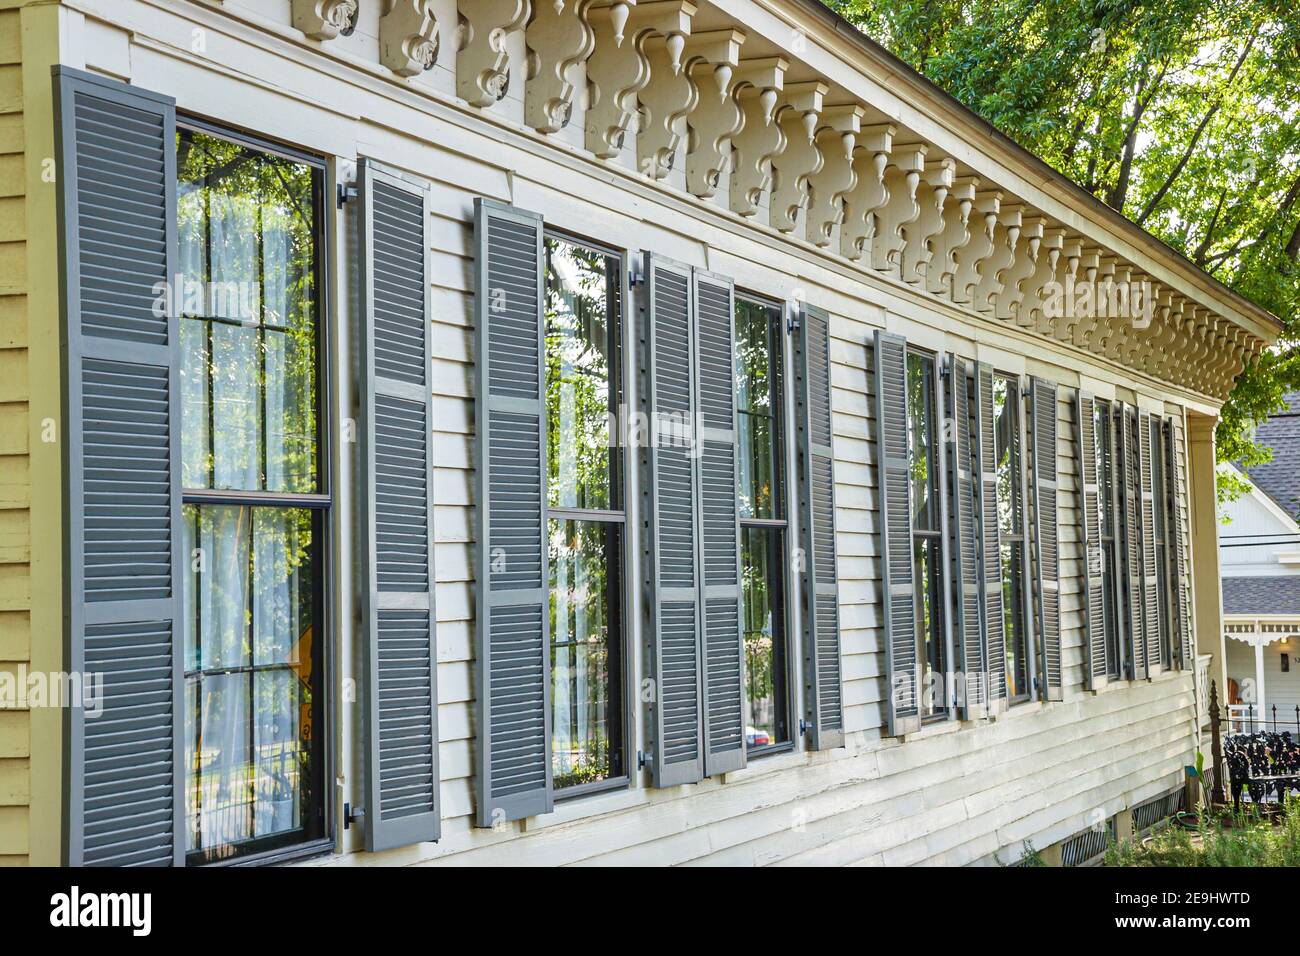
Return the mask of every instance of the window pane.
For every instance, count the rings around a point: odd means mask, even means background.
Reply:
[[[744,645],[746,658],[746,731],[748,748],[756,748],[789,741],[786,678],[786,635],[784,623],[784,592],[782,576],[783,533],[779,528],[742,528],[742,572]]]
[[[781,449],[780,370],[779,338],[773,334],[781,315],[776,308],[758,303],[737,299],[735,311],[736,337],[736,395],[739,433],[738,474],[740,518],[783,518],[780,476]]]
[[[1004,644],[1007,689],[1010,699],[1030,695],[1027,629],[1024,612],[1025,543],[1024,539],[1020,395],[1017,383],[1005,377],[993,376],[998,519],[1001,542],[1000,567],[1003,594]]]
[[[624,774],[622,754],[621,653],[620,602],[623,589],[620,570],[621,526],[599,521],[553,520],[549,522],[553,776],[556,789],[594,782]]]
[[[933,398],[934,363],[932,358],[910,352],[907,357],[908,385],[908,430],[910,470],[912,483],[913,530],[938,530],[934,501],[935,472],[933,459],[934,423]]]
[[[185,579],[187,846],[204,861],[227,858],[263,846],[261,838],[276,838],[274,845],[305,839],[320,833],[318,748],[313,729],[318,722],[313,685],[321,659],[314,640],[314,515],[309,510],[190,505],[184,507],[185,542],[190,564]]]
[[[919,695],[919,703],[922,717],[946,712],[946,658],[941,627],[940,576],[940,539],[934,536],[916,536],[914,540],[914,552],[916,597],[915,601],[918,636],[918,658],[921,664]]]
[[[552,507],[591,509],[618,509],[621,505],[616,496],[617,454],[611,446],[610,413],[617,410],[615,353],[610,344],[617,341],[619,258],[549,237],[546,241],[546,318],[549,502]]]
[[[1023,560],[1024,542],[1010,542],[1003,540],[1001,548],[1001,566],[1003,599],[1005,663],[1009,697],[1014,698],[1030,694],[1026,632],[1024,624]]]
[[[181,283],[169,292],[182,317],[183,481],[184,487],[310,493],[318,490],[316,453],[317,203],[321,172],[310,165],[263,153],[201,132],[182,130],[178,134],[178,237]]]

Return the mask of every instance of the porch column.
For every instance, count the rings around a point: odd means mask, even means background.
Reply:
[[[1211,654],[1209,676],[1218,684],[1220,701],[1227,701],[1226,651],[1222,615],[1222,600],[1219,552],[1214,431],[1218,418],[1189,412],[1187,418],[1188,492],[1189,496],[1191,560],[1193,595],[1192,609],[1194,642],[1197,654]]]
[[[1257,721],[1262,724],[1265,720],[1266,708],[1264,653],[1265,642],[1262,635],[1258,635],[1254,641],[1255,655],[1256,684],[1255,695],[1255,712]]]

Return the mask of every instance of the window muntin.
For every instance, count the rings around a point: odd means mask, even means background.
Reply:
[[[738,439],[738,507],[741,541],[742,624],[745,657],[745,701],[746,743],[751,754],[791,742],[790,732],[785,584],[786,518],[784,467],[782,313],[778,305],[737,297],[735,308],[735,369]]]
[[[1117,489],[1115,484],[1113,415],[1110,403],[1098,399],[1094,406],[1094,446],[1092,450],[1098,475],[1102,568],[1103,620],[1108,673],[1108,677],[1118,680],[1121,674],[1121,662],[1117,610],[1118,565],[1116,527]]]
[[[1025,612],[1025,573],[1027,565],[1025,534],[1023,455],[1020,388],[1016,380],[996,374],[993,378],[993,400],[994,406],[997,516],[1000,536],[1000,561],[1003,598],[1005,664],[1008,698],[1010,702],[1027,700],[1032,692],[1029,638]]]
[[[943,634],[941,531],[938,510],[938,466],[936,438],[936,364],[933,356],[908,350],[907,359],[909,476],[911,483],[917,658],[920,667],[918,701],[922,718],[934,718],[947,713],[947,657]]]
[[[601,785],[625,776],[623,573],[623,497],[620,449],[609,428],[621,405],[622,257],[549,232],[545,237],[545,287],[546,399],[548,422],[548,529],[550,608],[551,747],[553,782],[557,791]]]
[[[185,488],[311,493],[319,490],[316,328],[318,312],[319,215],[313,198],[319,190],[319,171],[307,164],[198,131],[183,130],[178,136],[178,246],[182,287],[170,292],[181,313],[181,380],[184,434],[181,481]]]
[[[320,474],[320,349],[323,166],[310,160],[290,158],[203,130],[183,127],[177,134],[178,222],[181,288],[171,291],[181,310],[183,542],[188,567],[184,580],[186,847],[190,862],[225,860],[317,839],[325,834],[323,654],[323,546],[329,502]]]

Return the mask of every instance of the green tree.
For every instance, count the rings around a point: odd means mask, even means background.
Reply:
[[[1225,408],[1216,434],[1220,461],[1263,462],[1269,453],[1253,444],[1253,425],[1281,407],[1284,392],[1300,387],[1300,102],[1300,13],[1290,0],[822,0],[877,41],[1045,161],[1232,288],[1278,315],[1285,327],[1282,342],[1242,374]]]

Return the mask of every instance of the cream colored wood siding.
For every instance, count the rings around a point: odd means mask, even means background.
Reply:
[[[30,655],[30,496],[28,449],[29,422],[27,350],[27,321],[26,176],[23,119],[23,96],[20,12],[3,9],[0,13],[0,671],[15,681]],[[28,847],[28,807],[30,791],[30,742],[28,714],[21,710],[0,710],[0,865],[26,862]]]

